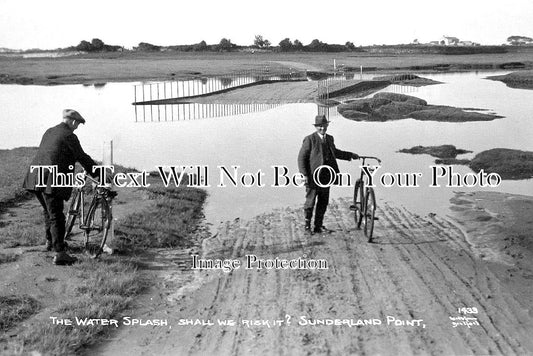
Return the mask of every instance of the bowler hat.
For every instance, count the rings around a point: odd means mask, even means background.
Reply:
[[[79,122],[85,124],[86,121],[85,120],[77,111],[70,109],[66,109],[64,110],[63,111],[63,118],[66,119],[71,119]]]
[[[317,115],[315,118],[315,122],[314,126],[320,126],[326,124],[328,124],[330,121],[329,122],[325,116],[326,115]]]

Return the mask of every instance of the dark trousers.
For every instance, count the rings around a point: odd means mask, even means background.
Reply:
[[[65,216],[63,211],[64,203],[63,199],[50,194],[46,194],[38,191],[33,191],[42,206],[45,224],[46,239],[51,242],[55,252],[60,252],[65,250],[64,238],[65,232]]]
[[[325,188],[312,188],[306,187],[306,200],[304,206],[306,224],[310,224],[313,214],[313,210],[315,210],[315,214],[314,227],[321,227],[323,224],[323,218],[328,206],[330,189],[329,187]],[[316,202],[316,208],[314,207]]]

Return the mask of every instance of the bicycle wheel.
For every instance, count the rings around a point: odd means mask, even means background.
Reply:
[[[355,182],[354,193],[354,197],[353,201],[354,201],[353,207],[354,213],[354,221],[358,229],[360,229],[362,221],[363,221],[364,203],[363,187],[364,183],[359,179]]]
[[[75,189],[74,195],[71,199],[68,209],[66,222],[65,229],[65,239],[70,239],[69,237],[75,223],[76,217],[80,215],[80,209],[81,195],[79,191]]]
[[[85,234],[85,249],[88,254],[94,258],[98,257],[103,251],[112,220],[111,213],[107,200],[103,197],[96,197],[92,201],[87,214],[86,226],[84,226]]]
[[[368,242],[372,242],[373,236],[374,225],[375,217],[376,204],[374,191],[372,188],[368,188],[366,199],[365,210],[365,225],[364,230],[365,236],[368,238]]]

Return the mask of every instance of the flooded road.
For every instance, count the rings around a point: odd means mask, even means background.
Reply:
[[[99,87],[76,85],[50,87],[7,85],[0,85],[1,117],[0,130],[3,134],[0,148],[37,145],[44,130],[58,122],[63,108],[76,108],[88,121],[76,132],[85,150],[100,160],[105,142],[113,140],[114,162],[140,170],[155,171],[157,166],[204,166],[209,170],[209,196],[205,211],[207,221],[215,225],[222,221],[251,217],[277,207],[298,206],[303,202],[304,190],[291,184],[286,187],[272,187],[276,178],[274,166],[286,167],[289,176],[297,172],[296,159],[303,137],[315,131],[312,124],[319,107],[314,104],[277,104],[207,105],[199,104],[133,107],[134,83],[111,83]],[[363,155],[379,156],[384,161],[379,173],[420,173],[422,177],[417,188],[377,187],[378,200],[392,201],[420,214],[447,212],[449,199],[457,188],[429,188],[434,159],[426,155],[411,155],[397,152],[403,148],[448,144],[475,152],[459,158],[468,158],[481,151],[496,147],[533,150],[533,128],[529,116],[533,109],[533,91],[507,88],[503,83],[482,79],[490,73],[460,73],[425,76],[445,83],[418,88],[393,85],[383,90],[412,95],[427,100],[429,104],[440,104],[468,108],[487,109],[505,118],[486,122],[448,123],[407,119],[389,122],[355,122],[344,118],[330,110],[331,123],[328,133],[334,136],[336,147]],[[222,178],[228,181],[223,169],[236,176],[264,174],[263,186],[238,184],[220,184]],[[533,181],[505,181],[496,190],[510,193],[533,194]],[[354,175],[358,174],[357,162],[340,161],[341,171]],[[332,198],[351,196],[350,186],[332,188]],[[143,122],[136,110],[151,111],[150,120]],[[453,166],[454,171],[463,174],[470,171],[466,166]]]

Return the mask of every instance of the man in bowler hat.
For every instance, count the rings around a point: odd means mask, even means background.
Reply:
[[[326,211],[329,199],[329,182],[334,182],[336,178],[331,176],[333,171],[337,174],[339,170],[336,159],[350,160],[360,158],[357,154],[337,149],[334,144],[334,138],[330,135],[326,134],[329,122],[324,115],[317,115],[315,118],[315,124],[316,132],[304,138],[298,157],[298,163],[299,171],[303,174],[306,187],[306,198],[304,206],[305,220],[305,229],[306,233],[311,233],[311,222],[314,210],[315,216],[313,233],[320,233],[328,231],[323,225],[323,218]],[[319,169],[320,166],[327,166],[332,168],[323,168]],[[320,188],[319,183],[327,186]]]
[[[72,191],[72,187],[64,186],[58,187],[52,186],[53,174],[52,170],[45,170],[43,186],[38,186],[38,169],[31,170],[31,166],[57,166],[57,172],[64,174],[73,174],[75,163],[79,162],[89,174],[96,176],[92,169],[96,164],[91,157],[84,152],[77,137],[74,133],[80,123],[85,124],[85,120],[77,111],[66,108],[63,112],[63,118],[61,123],[47,130],[43,136],[37,153],[30,166],[23,183],[23,188],[33,192],[42,206],[45,220],[46,246],[47,251],[55,251],[54,263],[58,265],[69,265],[75,262],[76,258],[67,254],[64,240],[65,230],[65,216],[63,211],[64,201],[68,200]]]

